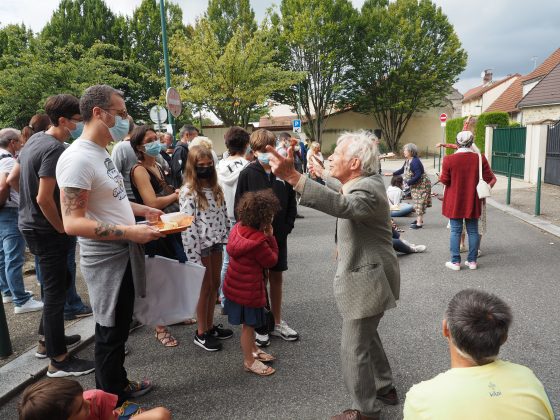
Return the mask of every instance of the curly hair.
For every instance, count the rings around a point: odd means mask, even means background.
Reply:
[[[243,194],[237,206],[237,215],[242,225],[249,226],[260,230],[263,225],[269,224],[273,217],[280,209],[280,203],[278,199],[271,189],[268,189],[255,192],[247,192]]]

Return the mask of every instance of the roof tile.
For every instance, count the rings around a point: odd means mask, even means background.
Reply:
[[[545,105],[560,104],[560,61],[528,94],[518,103],[517,107],[519,108],[533,106]]]
[[[516,74],[510,75],[500,80],[489,85],[484,86],[480,86],[476,88],[469,90],[464,96],[462,103],[465,103],[472,100],[481,97],[485,93],[490,90],[498,86],[514,77],[518,77],[521,75],[517,73]],[[474,91],[471,93],[469,92]]]
[[[536,68],[530,73],[523,77],[523,81],[526,82],[546,75],[554,68],[560,63],[560,48],[556,49],[543,63]]]
[[[491,104],[485,112],[496,112],[498,111],[511,113],[512,112],[519,112],[519,109],[517,108],[517,104],[522,98],[523,90],[522,83],[522,79],[523,78],[519,77]]]

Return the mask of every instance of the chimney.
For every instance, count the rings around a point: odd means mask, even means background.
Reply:
[[[483,78],[483,85],[487,85],[492,83],[492,69],[485,69],[483,72],[482,76]]]

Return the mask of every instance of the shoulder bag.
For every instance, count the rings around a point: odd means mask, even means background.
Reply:
[[[479,169],[479,181],[477,185],[476,189],[479,199],[483,199],[491,196],[491,189],[489,185],[486,181],[484,181],[482,174],[482,160],[481,155],[482,154],[478,153]]]

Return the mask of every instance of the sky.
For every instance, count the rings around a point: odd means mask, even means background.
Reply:
[[[464,48],[468,54],[468,64],[455,86],[461,93],[481,84],[481,71],[491,68],[496,80],[515,73],[526,74],[533,70],[534,66],[540,64],[554,51],[560,47],[560,0],[533,0],[529,2],[522,0],[433,0],[443,11],[454,26]],[[0,0],[0,26],[10,23],[24,23],[36,32],[41,30],[59,4],[59,0]],[[208,0],[174,0],[182,8],[185,23],[191,23],[206,10]],[[142,0],[105,0],[114,13],[130,15]],[[267,8],[281,0],[250,0],[258,20],[263,17]],[[365,0],[351,0],[355,7],[360,8]]]

